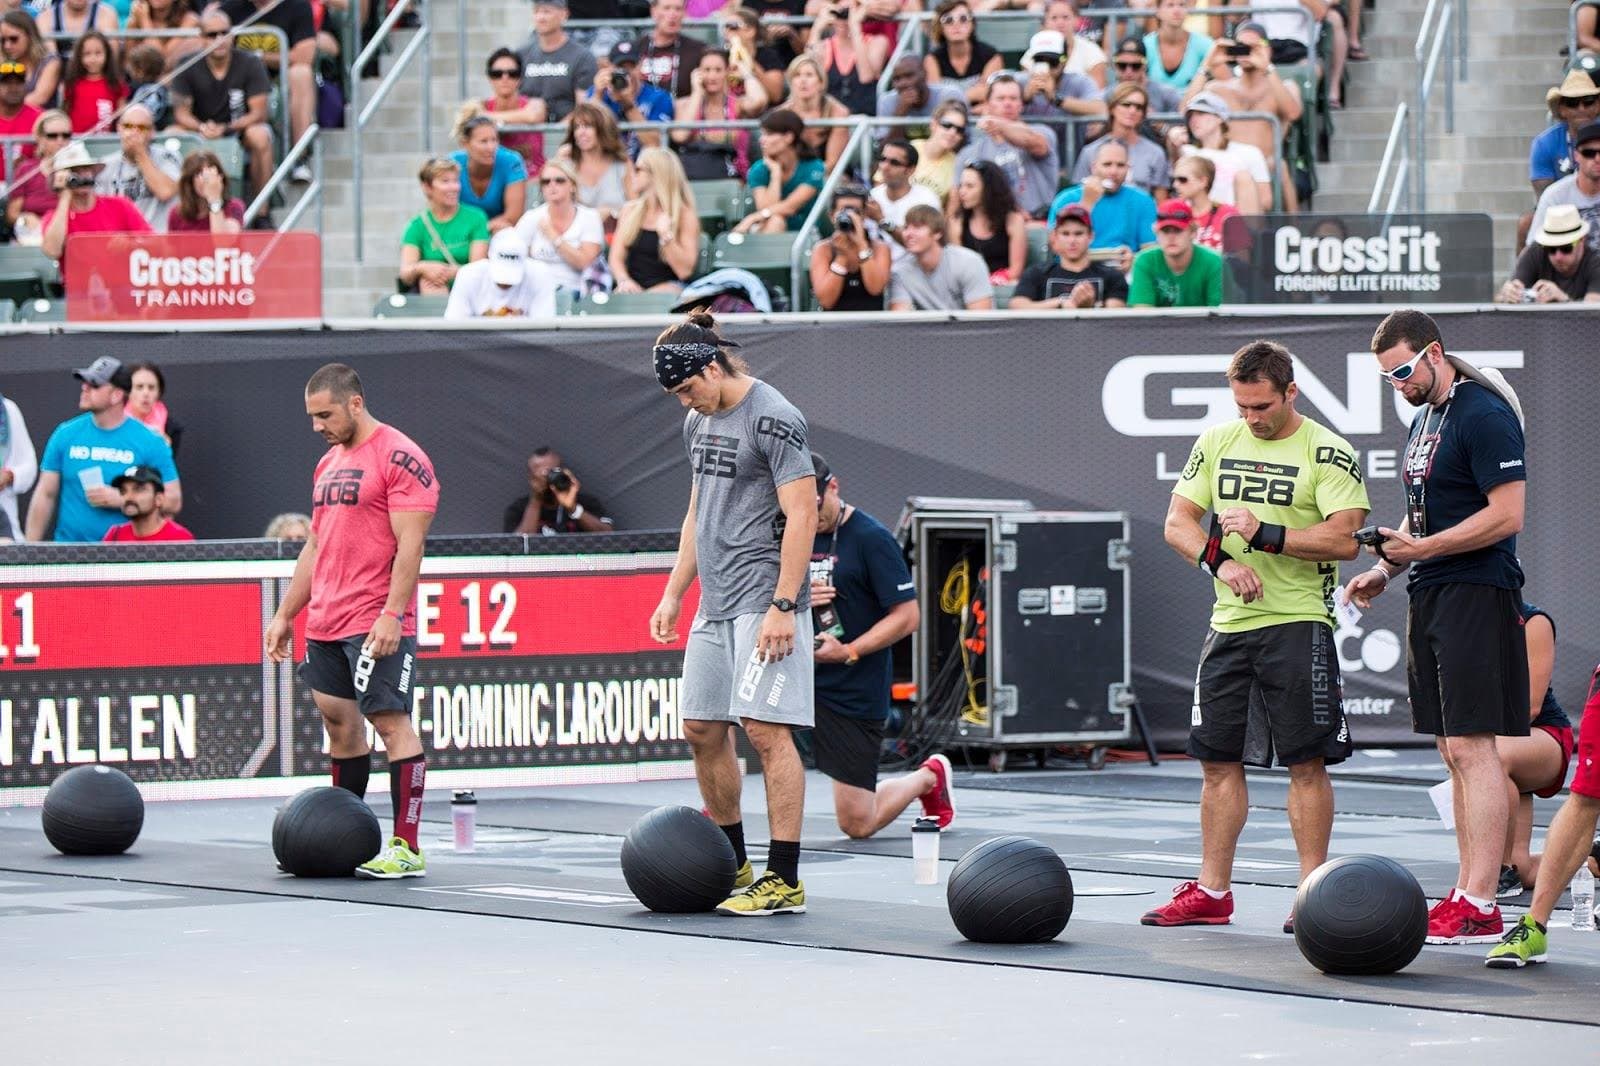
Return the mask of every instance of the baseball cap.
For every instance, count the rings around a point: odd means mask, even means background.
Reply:
[[[1575,147],[1581,146],[1595,140],[1600,140],[1600,121],[1595,121],[1587,124],[1579,129],[1572,139]]]
[[[1160,230],[1165,228],[1178,229],[1186,229],[1194,224],[1194,215],[1190,206],[1184,201],[1174,198],[1166,201],[1158,208],[1155,229]]]
[[[1233,39],[1237,42],[1239,34],[1246,32],[1253,32],[1264,40],[1271,39],[1266,29],[1259,21],[1249,20],[1238,25],[1235,29]]]
[[[1118,42],[1114,55],[1136,55],[1142,58],[1146,57],[1146,52],[1142,40],[1137,37],[1128,37]]]
[[[1063,207],[1057,214],[1055,225],[1058,229],[1063,222],[1069,221],[1076,222],[1093,232],[1092,213],[1080,203],[1073,203]]]
[[[161,473],[155,468],[148,465],[135,465],[127,468],[120,474],[113,478],[110,483],[111,487],[120,489],[124,483],[129,482],[153,485],[159,491],[164,489],[164,483]]]
[[[508,287],[518,284],[523,278],[526,266],[526,249],[521,236],[514,229],[503,229],[491,239],[488,257],[490,278],[494,284]]]
[[[1057,64],[1066,53],[1066,41],[1064,35],[1055,30],[1040,30],[1031,37],[1028,49],[1021,59],[1021,66],[1026,67],[1037,61],[1047,61]]]
[[[831,469],[826,459],[820,453],[813,451],[812,456],[817,488],[819,498],[823,493],[832,477]]]
[[[1210,91],[1202,91],[1194,96],[1183,109],[1185,113],[1193,111],[1212,114],[1227,122],[1231,118],[1231,112],[1227,104],[1217,93]]]
[[[534,0],[534,6],[550,6],[564,9],[568,9],[568,0]]]
[[[109,384],[126,391],[131,390],[131,373],[116,357],[102,356],[93,361],[88,367],[74,370],[74,376],[81,381],[97,387]]]
[[[613,45],[609,53],[609,60],[614,65],[619,65],[626,62],[638,64],[640,58],[636,43],[630,40],[622,40]]]

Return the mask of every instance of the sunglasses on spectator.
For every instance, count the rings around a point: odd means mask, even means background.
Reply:
[[[1585,159],[1592,159],[1600,157],[1600,148],[1581,148],[1576,150],[1577,155]]]
[[[1585,108],[1595,106],[1600,103],[1600,95],[1592,95],[1579,98],[1562,98],[1562,103],[1567,106],[1574,108]]]
[[[39,135],[40,139],[47,140],[70,140],[72,136],[71,130],[56,130],[58,131],[44,130]]]
[[[226,37],[230,34],[228,30],[203,30],[201,36],[206,39],[216,39]]]
[[[1173,175],[1171,179],[1174,185],[1180,185],[1187,184],[1196,179],[1182,175]]]
[[[1124,100],[1115,105],[1119,107],[1132,107],[1142,111],[1147,110],[1147,104],[1132,100]]]
[[[1571,244],[1562,246],[1550,246],[1546,248],[1547,253],[1551,255],[1566,255],[1575,254],[1580,248],[1581,242],[1575,242]]]
[[[1145,61],[1122,61],[1118,60],[1115,64],[1116,69],[1120,70],[1129,71],[1144,70],[1147,65]]]
[[[558,175],[556,176],[541,176],[538,183],[542,186],[553,184],[568,184],[570,179],[565,176]]]
[[[964,132],[967,127],[965,123],[954,122],[947,120],[940,120],[938,124],[941,128],[956,132]]]
[[[964,13],[951,13],[940,17],[939,21],[941,25],[964,25],[969,24],[973,21],[971,15]]]
[[[1427,345],[1410,360],[1391,371],[1382,372],[1382,376],[1393,383],[1402,383],[1409,380],[1414,374],[1418,364],[1424,357],[1432,345]]]
[[[490,70],[489,74],[492,79],[515,78],[520,76],[521,72],[519,68],[496,68]]]

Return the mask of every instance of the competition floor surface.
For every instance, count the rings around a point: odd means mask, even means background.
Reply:
[[[761,1059],[798,1063],[957,1062],[1339,1062],[1367,1054],[1391,1062],[1593,1061],[1600,1022],[1600,933],[1574,933],[1557,911],[1549,964],[1520,972],[1487,971],[1481,946],[1428,948],[1405,972],[1385,978],[1332,978],[1313,971],[1279,927],[1291,906],[1297,869],[1280,775],[1251,774],[1252,809],[1236,865],[1234,925],[1157,930],[1137,920],[1198,867],[1198,767],[1179,763],[957,774],[959,819],[942,837],[942,878],[967,849],[995,834],[1024,833],[1052,845],[1072,869],[1078,899],[1069,928],[1050,945],[984,946],[962,941],[949,920],[940,886],[912,885],[909,815],[870,841],[849,841],[834,826],[827,780],[810,774],[802,870],[810,912],[764,919],[649,914],[627,893],[617,861],[620,837],[638,816],[660,803],[700,804],[693,781],[480,792],[477,852],[450,851],[447,794],[429,793],[424,838],[429,877],[392,883],[299,880],[276,872],[268,839],[277,800],[150,803],[143,834],[129,855],[105,859],[63,858],[44,842],[35,808],[0,810],[0,970],[7,1064],[61,1063],[713,1063]],[[1337,774],[1333,853],[1378,852],[1404,861],[1432,896],[1454,883],[1454,846],[1424,790],[1442,777],[1430,752],[1363,755]],[[765,839],[761,779],[747,778],[743,804],[752,841]],[[369,796],[387,826],[386,777],[378,774]],[[1541,827],[1559,806],[1539,800]],[[1505,907],[1513,920],[1527,895]]]

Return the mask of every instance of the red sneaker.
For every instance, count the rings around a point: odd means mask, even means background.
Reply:
[[[1499,940],[1504,931],[1501,911],[1497,904],[1486,915],[1463,896],[1441,901],[1430,911],[1428,933],[1425,943],[1440,945],[1493,943]]]
[[[1187,881],[1174,888],[1172,902],[1147,912],[1140,919],[1141,925],[1158,926],[1215,925],[1230,924],[1233,911],[1233,898],[1231,890],[1220,899],[1215,899],[1202,890],[1197,881]]]
[[[940,829],[948,827],[954,820],[956,812],[953,796],[953,770],[947,757],[942,754],[936,754],[926,759],[921,768],[929,769],[936,779],[935,787],[919,798],[925,815],[937,819]]]

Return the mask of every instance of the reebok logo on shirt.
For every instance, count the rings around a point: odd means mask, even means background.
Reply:
[[[1520,467],[1524,465],[1523,460],[1517,459],[1516,460],[1504,461],[1498,463],[1501,470]]]

